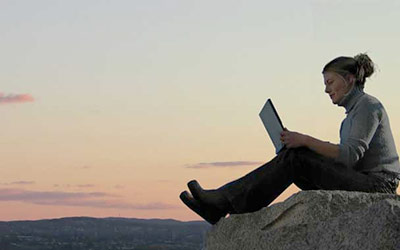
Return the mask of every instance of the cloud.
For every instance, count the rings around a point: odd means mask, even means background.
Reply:
[[[79,184],[81,185],[76,185],[76,187],[81,188],[87,188],[94,187],[94,185],[92,184]]]
[[[0,200],[5,201],[24,201],[26,202],[35,201],[58,200],[81,199],[102,197],[111,196],[107,194],[100,192],[92,192],[88,193],[80,192],[69,192],[47,191],[32,191],[20,189],[0,189]]]
[[[33,191],[21,189],[0,189],[0,201],[17,201],[40,205],[63,206],[80,206],[84,207],[107,208],[129,209],[134,210],[144,210],[169,209],[176,208],[178,207],[168,204],[154,202],[156,203],[137,204],[126,202],[119,199],[114,199],[119,196],[102,192],[68,192],[46,191]]]
[[[255,165],[259,165],[263,163],[264,162],[246,161],[229,161],[227,162],[217,162],[199,163],[190,165],[186,165],[187,168],[195,168],[197,169],[201,168],[220,167],[230,167],[247,166],[251,165],[251,166]]]
[[[16,181],[14,182],[6,183],[2,183],[2,185],[32,185],[36,183],[33,181]]]
[[[93,184],[79,184],[75,185],[67,184],[53,184],[53,187],[69,188],[91,188],[96,186]]]
[[[171,209],[177,207],[172,205],[161,203],[157,203],[137,204],[133,204],[121,201],[111,200],[65,200],[61,202],[52,200],[48,200],[44,201],[36,201],[32,203],[40,205],[75,206],[91,207],[102,208],[116,208],[120,209],[143,210],[147,210],[166,209]]]
[[[34,100],[34,98],[29,94],[11,94],[5,95],[2,93],[0,93],[0,104],[16,103],[33,102]]]

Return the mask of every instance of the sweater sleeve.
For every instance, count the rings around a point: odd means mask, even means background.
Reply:
[[[374,104],[369,106],[367,105],[360,107],[352,118],[350,122],[348,137],[343,140],[339,145],[339,155],[336,161],[343,163],[346,167],[353,168],[357,161],[361,159],[369,148],[369,145],[382,119],[382,113],[381,108],[379,104]]]

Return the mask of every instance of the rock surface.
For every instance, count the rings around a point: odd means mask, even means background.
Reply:
[[[391,194],[371,194],[359,192],[333,191],[301,191],[289,197],[286,201],[272,205],[253,213],[232,215],[219,221],[207,234],[204,249],[208,250],[261,249],[277,249],[281,250],[290,249],[322,249],[326,250],[335,249],[360,249],[367,250],[400,249],[400,196]]]

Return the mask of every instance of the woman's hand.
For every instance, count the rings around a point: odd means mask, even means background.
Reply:
[[[306,135],[297,132],[293,132],[286,129],[288,128],[284,128],[284,131],[281,132],[281,137],[280,139],[283,144],[286,145],[287,148],[295,148],[303,146],[306,146]]]

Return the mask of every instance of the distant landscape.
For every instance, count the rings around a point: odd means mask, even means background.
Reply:
[[[78,217],[71,217],[69,218],[53,219],[33,221],[22,221],[0,222],[0,250],[137,250],[158,249],[191,250],[201,250],[205,233],[211,228],[208,223],[201,221],[182,222],[170,219],[165,220],[159,219],[104,218]]]

